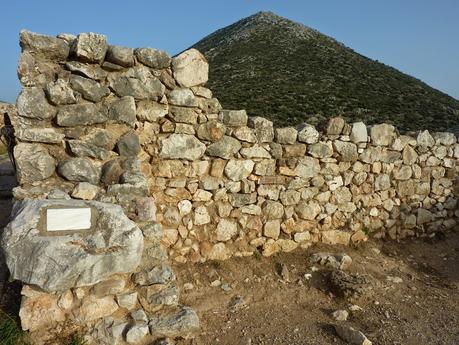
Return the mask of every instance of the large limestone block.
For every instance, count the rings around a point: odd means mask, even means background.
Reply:
[[[94,80],[76,75],[72,75],[70,78],[70,84],[73,90],[81,94],[84,99],[94,102],[100,102],[102,99],[110,94],[110,91],[108,87],[100,84]]]
[[[172,59],[172,68],[174,77],[180,86],[185,87],[189,87],[201,85],[206,83],[208,79],[209,65],[203,54],[201,54],[197,49],[192,48],[180,54]]]
[[[150,331],[153,336],[159,337],[161,336],[166,337],[189,336],[198,331],[200,327],[199,319],[195,311],[190,308],[182,306],[175,307],[177,308],[164,309],[151,316],[149,321]],[[218,246],[225,245],[219,243],[214,246]]]
[[[163,158],[174,159],[184,159],[192,161],[201,158],[206,150],[206,146],[195,137],[196,136],[185,134],[172,134],[167,138],[162,141],[161,146],[160,156]]]
[[[113,274],[132,272],[139,265],[143,248],[143,236],[141,231],[134,222],[128,219],[119,205],[90,201],[62,200],[23,200],[15,203],[12,212],[12,221],[6,226],[1,239],[1,245],[6,258],[6,262],[12,277],[25,283],[35,285],[48,292],[62,291],[75,287],[90,286],[106,279]],[[46,218],[47,209],[51,208],[61,208],[89,207],[91,211],[91,230],[48,232],[41,216]],[[54,212],[55,216],[49,221],[66,226],[70,220],[58,218],[59,212]]]
[[[20,45],[23,51],[27,51],[37,57],[51,60],[62,61],[66,60],[69,54],[70,47],[66,41],[62,39],[44,35],[35,33],[25,30],[21,30],[20,35]]]
[[[106,56],[106,61],[122,66],[127,67],[133,66],[135,64],[134,55],[134,50],[131,48],[121,46],[109,45]]]
[[[281,144],[294,144],[297,138],[297,134],[298,134],[296,129],[292,127],[288,127],[284,128],[276,128],[275,133],[275,137],[277,142]]]
[[[218,157],[226,159],[229,159],[241,149],[241,143],[236,139],[228,136],[224,136],[221,140],[212,144],[207,147],[207,153],[209,156]]]
[[[72,51],[78,59],[83,62],[96,63],[102,63],[105,57],[108,48],[106,35],[103,35],[90,32],[88,33],[80,33],[77,37],[72,47]]]
[[[48,103],[44,92],[42,88],[34,87],[29,88],[24,88],[21,92],[17,100],[17,107],[19,116],[30,118],[43,120],[44,119],[50,119],[54,117],[57,111],[53,106]]]
[[[307,144],[313,144],[318,142],[319,140],[320,134],[316,129],[315,127],[306,123],[305,123],[298,126],[298,141],[303,142]]]
[[[165,51],[159,50],[152,48],[139,48],[135,50],[135,54],[138,60],[143,64],[149,67],[156,69],[161,69],[168,68],[171,62],[171,58]]]
[[[42,145],[32,144],[18,143],[14,149],[14,155],[17,167],[17,176],[19,184],[29,183],[43,180],[53,175],[56,165],[56,161]]]
[[[249,126],[254,129],[258,142],[263,143],[267,142],[269,143],[273,141],[274,137],[274,131],[273,122],[266,119],[262,117],[250,117],[248,121]]]
[[[97,185],[99,181],[100,177],[100,173],[93,163],[91,159],[85,158],[72,158],[59,164],[58,170],[59,174],[66,178],[66,179],[70,181],[83,182],[88,182],[92,184]]]
[[[100,112],[98,107],[94,104],[90,103],[83,104],[78,104],[63,106],[59,109],[57,116],[57,122],[58,126],[69,127],[86,125],[90,125],[107,121],[107,118]]]
[[[246,111],[247,110],[223,110],[220,115],[220,118],[223,123],[228,126],[235,127],[245,126],[247,125],[248,117]]]
[[[125,76],[121,76],[119,77],[115,77],[110,79],[110,86],[119,97],[128,96],[133,96],[137,100],[160,100],[163,96],[165,91],[165,87],[159,80],[155,78],[147,77],[142,79]]]
[[[255,163],[251,160],[234,160],[232,159],[227,162],[224,172],[225,171],[226,176],[233,181],[239,181],[246,178],[250,175],[253,170]]]
[[[360,142],[366,143],[368,139],[367,129],[366,125],[362,122],[357,122],[352,124],[352,128],[350,136],[350,140],[355,143],[362,143]]]
[[[395,127],[391,125],[387,124],[379,124],[372,127],[371,128],[370,133],[371,139],[374,145],[383,146],[390,146],[395,138],[396,136]]]

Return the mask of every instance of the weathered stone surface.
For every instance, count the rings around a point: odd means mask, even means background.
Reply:
[[[134,157],[138,155],[141,150],[139,137],[137,133],[133,131],[130,131],[121,136],[116,145],[118,151],[121,156],[130,157]]]
[[[125,67],[129,67],[135,64],[134,56],[134,52],[132,48],[121,46],[110,45],[108,48],[105,59],[107,61]]]
[[[431,135],[428,130],[427,130],[419,132],[417,138],[417,145],[424,149],[427,149],[434,146],[435,145],[435,141],[433,137]]]
[[[278,143],[283,144],[294,144],[297,138],[297,131],[295,128],[291,127],[287,127],[285,128],[276,128],[275,131],[275,138]]]
[[[67,82],[61,79],[57,79],[59,80],[51,82],[46,85],[46,94],[50,102],[55,105],[61,105],[72,104],[76,103],[76,99],[72,90]]]
[[[224,135],[226,130],[226,126],[220,122],[218,121],[209,121],[205,123],[200,125],[199,126],[197,130],[197,135],[199,139],[206,140],[214,142],[219,141]]]
[[[222,110],[220,117],[223,123],[228,126],[233,127],[246,126],[247,124],[248,118],[247,114],[245,110]]]
[[[271,156],[269,152],[264,148],[258,145],[253,145],[255,146],[240,149],[240,151],[241,155],[245,158],[271,158]]]
[[[61,309],[58,305],[58,296],[51,294],[44,293],[38,290],[28,286],[24,286],[21,293],[23,294],[19,315],[21,319],[21,325],[23,330],[34,331],[40,329],[40,328],[49,326],[57,322],[61,322],[65,320],[66,311]]]
[[[111,154],[109,151],[96,145],[90,144],[80,140],[69,140],[68,142],[71,152],[75,155],[81,157],[90,157],[102,160],[105,160],[109,158]]]
[[[368,136],[367,129],[366,125],[362,122],[357,122],[352,124],[352,128],[350,136],[350,140],[355,143],[366,143],[368,140]]]
[[[203,156],[203,155],[207,147],[194,136],[185,134],[172,134],[167,138],[162,140],[161,144],[161,148],[160,155],[162,158],[175,159],[184,159],[192,161],[198,159]]]
[[[119,97],[127,96],[131,96],[138,100],[160,100],[163,96],[165,91],[165,87],[158,79],[151,77],[144,78],[143,80],[141,79],[125,76],[121,76],[119,77],[110,79],[110,86]]]
[[[457,140],[457,138],[455,134],[454,133],[444,132],[437,132],[435,133],[434,134],[434,138],[439,144],[448,146],[456,144]]]
[[[428,223],[434,220],[434,215],[430,211],[423,208],[419,208],[417,211],[417,223],[418,225],[422,225],[426,223]]]
[[[407,165],[411,165],[417,162],[418,156],[417,152],[410,146],[406,146],[403,151],[403,163]]]
[[[102,318],[108,316],[112,314],[118,309],[118,305],[114,300],[112,296],[107,296],[102,298],[98,298],[90,295],[84,298],[82,303],[80,307],[76,313],[76,319],[82,322],[88,322]]]
[[[319,142],[314,144],[308,145],[308,153],[314,157],[319,158],[324,158],[331,157],[333,153],[333,149],[331,143],[330,143]]]
[[[93,80],[83,77],[76,75],[72,75],[70,79],[70,84],[73,90],[74,90],[82,95],[84,99],[94,102],[98,102],[102,100],[102,99],[110,94],[110,91],[107,86],[104,86]]]
[[[59,38],[44,35],[35,33],[25,30],[21,30],[20,35],[20,45],[23,51],[27,51],[37,57],[52,60],[63,61],[68,57],[70,48],[67,42]]]
[[[135,324],[129,328],[127,332],[126,333],[126,342],[130,344],[137,344],[142,341],[142,339],[146,337],[149,333],[149,329],[148,324],[145,324],[141,323],[139,324]]]
[[[250,160],[234,160],[232,159],[227,162],[224,172],[225,171],[226,176],[233,181],[239,181],[246,178],[250,175],[253,170],[254,166],[254,162]]]
[[[295,209],[295,210],[300,218],[307,220],[314,220],[317,215],[321,212],[321,208],[319,204],[315,201],[310,201],[308,202],[304,201],[300,201],[297,205]]]
[[[197,101],[194,94],[193,93],[190,89],[186,88],[175,88],[170,92],[169,97],[168,99],[170,104],[178,106],[194,107],[197,106]]]
[[[133,127],[136,120],[136,107],[134,98],[131,96],[125,96],[118,100],[117,100],[110,104],[109,113],[109,119],[116,122],[123,122]]]
[[[195,110],[196,109],[191,108],[172,106],[170,106],[169,111],[169,115],[174,122],[183,123],[196,124],[198,119],[198,115]]]
[[[48,292],[63,291],[73,287],[88,286],[99,282],[116,273],[124,273],[133,271],[139,264],[143,247],[143,238],[142,233],[135,223],[128,219],[120,206],[92,201],[62,200],[26,200],[16,202],[12,211],[13,219],[4,230],[1,243],[12,278],[20,280],[28,284],[33,284]],[[43,231],[39,223],[41,211],[49,207],[84,207],[91,207],[97,218],[93,225],[95,230],[88,232],[71,232],[57,236],[43,236]]]
[[[155,284],[166,284],[176,279],[175,275],[172,270],[171,265],[165,263],[158,265],[147,271],[142,271],[134,275],[134,281],[139,285],[145,286]]]
[[[387,124],[379,124],[371,127],[370,132],[371,140],[374,145],[383,146],[390,146],[395,138],[396,136],[395,127],[391,125]]]
[[[217,226],[216,231],[216,237],[217,241],[227,241],[237,234],[238,230],[237,225],[235,222],[225,219],[220,219]]]
[[[104,35],[93,33],[80,33],[77,37],[72,47],[72,52],[79,60],[83,62],[96,63],[102,63],[105,57],[108,48],[106,36]]]
[[[124,171],[121,166],[118,160],[114,159],[109,161],[102,166],[101,178],[101,182],[107,185],[119,184],[120,178]]]
[[[209,67],[208,63],[204,56],[196,49],[192,48],[180,54],[172,59],[172,68],[174,76],[180,86],[185,87],[199,86],[206,83],[208,79],[208,75]]]
[[[56,167],[56,161],[42,145],[32,144],[18,143],[14,148],[14,154],[16,165],[18,182],[22,184],[41,181],[53,175]]]
[[[280,220],[276,219],[277,220],[271,220],[266,222],[264,226],[263,232],[264,236],[271,238],[276,239],[279,237],[280,233]]]
[[[357,160],[358,158],[357,146],[353,143],[335,140],[333,144],[336,150],[340,155],[340,160],[346,162],[352,162]]]
[[[72,72],[78,75],[81,75],[94,80],[100,81],[106,78],[108,74],[107,72],[103,70],[100,66],[96,65],[91,65],[83,63],[76,61],[70,61],[66,63],[66,67]]]
[[[179,336],[191,335],[199,330],[199,319],[196,313],[191,308],[180,306],[173,309],[166,309],[159,312],[150,317],[150,331],[152,335],[157,336],[174,337]]]
[[[18,138],[22,141],[36,142],[47,143],[61,143],[64,138],[64,134],[58,131],[53,128],[26,128],[22,129],[15,133],[17,138]]]
[[[26,87],[38,86],[42,87],[51,82],[55,81],[55,74],[57,69],[56,65],[50,62],[34,57],[31,53],[27,52],[23,52],[20,57],[17,70],[19,79],[22,85]]]
[[[326,134],[329,135],[340,135],[342,132],[345,125],[345,121],[343,118],[339,117],[334,117],[336,118],[331,118],[328,123],[326,130]]]
[[[91,103],[80,104],[68,105],[60,107],[57,116],[57,123],[59,126],[68,127],[97,124],[105,122],[108,119],[101,113],[96,105]]]
[[[125,308],[129,310],[131,310],[136,307],[138,293],[136,292],[131,292],[133,293],[128,293],[117,295],[116,298],[118,304],[121,308]]]
[[[297,166],[294,170],[295,175],[301,177],[306,178],[310,178],[315,176],[319,173],[320,169],[320,165],[319,160],[311,157],[305,157],[300,159]]]
[[[30,88],[24,88],[19,95],[17,101],[17,107],[19,116],[35,119],[52,119],[56,114],[56,110],[53,106],[48,103],[44,92],[42,88],[36,87],[32,87]]]
[[[249,126],[254,129],[258,142],[262,143],[266,142],[268,143],[273,141],[274,137],[274,132],[273,123],[270,121],[262,117],[250,117],[248,121]]]
[[[99,192],[99,187],[91,184],[87,182],[80,182],[74,189],[71,194],[73,198],[87,200],[92,200],[96,197]]]
[[[344,245],[348,245],[350,241],[351,235],[350,233],[342,231],[336,230],[328,230],[330,231],[326,231],[322,232],[322,242],[328,244],[334,245],[339,244]]]
[[[349,344],[356,345],[372,345],[372,342],[369,340],[367,338],[363,333],[347,325],[339,324],[335,325],[334,326],[335,330],[339,337],[345,341]]]
[[[139,48],[135,50],[135,54],[138,60],[143,64],[150,67],[157,69],[161,69],[168,68],[170,65],[172,60],[170,56],[164,51],[152,48]]]
[[[305,123],[298,126],[298,141],[303,142],[307,144],[313,144],[318,142],[319,141],[320,133],[316,130],[314,126]]]
[[[139,101],[137,104],[137,118],[142,121],[155,122],[167,115],[169,108],[167,104],[162,104],[157,102],[151,101]]]
[[[220,157],[220,158],[229,159],[233,157],[240,149],[241,145],[239,141],[231,137],[227,136],[223,136],[223,138],[217,142],[214,143],[208,146],[206,152],[209,156]]]
[[[72,158],[59,164],[58,169],[59,174],[66,178],[66,179],[70,181],[83,182],[88,182],[95,185],[99,182],[99,172],[90,159],[86,158]]]
[[[257,137],[254,130],[248,127],[244,126],[243,126],[236,129],[233,134],[236,138],[242,141],[253,143],[257,142]]]

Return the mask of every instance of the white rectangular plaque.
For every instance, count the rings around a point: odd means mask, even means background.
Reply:
[[[89,230],[91,227],[91,208],[58,208],[54,209],[46,209],[46,225],[47,231],[58,231],[81,230]]]

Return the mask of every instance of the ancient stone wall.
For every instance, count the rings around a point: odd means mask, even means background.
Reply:
[[[12,278],[23,282],[20,316],[23,329],[33,332],[34,344],[62,344],[64,335],[76,331],[84,335],[88,344],[145,344],[158,338],[187,336],[199,329],[199,321],[195,311],[179,304],[179,292],[166,250],[161,243],[162,227],[156,220],[156,208],[142,162],[147,156],[141,147],[143,128],[136,119],[140,100],[147,102],[164,100],[166,88],[161,80],[172,78],[169,66],[171,59],[166,53],[148,48],[135,50],[107,44],[106,36],[90,33],[53,37],[22,31],[20,37],[22,52],[19,63],[18,74],[23,88],[17,100],[17,112],[12,117],[17,141],[14,151],[17,168],[16,175],[19,185],[13,191],[15,201],[10,222],[2,232],[1,247]]]
[[[347,125],[342,118],[333,118],[322,132],[307,124],[286,128],[274,128],[269,120],[259,117],[249,117],[244,110],[223,110],[218,101],[204,85],[208,77],[208,64],[200,53],[192,49],[171,58],[164,52],[148,48],[132,50],[120,47],[101,48],[99,43],[89,46],[95,37],[81,34],[79,40],[63,35],[53,43],[46,42],[45,54],[53,63],[37,60],[33,50],[44,49],[39,41],[22,39],[24,51],[20,61],[19,76],[26,87],[18,98],[19,120],[17,126],[20,143],[16,149],[21,187],[15,191],[18,198],[31,195],[46,197],[57,186],[75,198],[86,198],[123,203],[124,198],[136,192],[136,173],[126,173],[134,166],[120,163],[121,157],[136,157],[140,163],[137,168],[148,178],[148,188],[157,205],[156,219],[164,228],[163,244],[168,247],[171,257],[178,262],[225,259],[231,256],[250,255],[258,249],[265,255],[307,246],[315,242],[345,244],[367,240],[368,236],[394,238],[426,234],[454,227],[458,217],[456,192],[459,155],[459,145],[454,134],[421,132],[411,135],[401,135],[389,124],[368,126],[360,122]],[[83,186],[94,189],[92,194],[82,193]],[[118,191],[120,181],[131,185]],[[40,146],[30,146],[29,142],[41,142]],[[128,208],[133,215],[135,207]],[[96,191],[91,185],[99,185]]]

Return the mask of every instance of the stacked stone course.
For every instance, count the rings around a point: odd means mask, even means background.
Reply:
[[[441,231],[454,227],[459,216],[457,207],[459,159],[459,146],[455,134],[421,131],[414,135],[400,135],[392,125],[382,124],[368,127],[361,122],[349,124],[339,117],[331,119],[322,133],[307,123],[297,127],[274,128],[272,122],[262,117],[249,117],[244,110],[223,110],[219,102],[204,85],[208,78],[208,64],[198,51],[191,49],[171,58],[164,52],[150,48],[133,49],[108,45],[104,36],[95,34],[60,35],[56,38],[21,32],[22,53],[17,73],[24,87],[17,101],[19,116],[14,120],[19,144],[15,148],[20,187],[14,190],[15,198],[72,198],[120,204],[130,218],[141,224],[155,221],[163,226],[162,244],[176,262],[215,260],[250,255],[259,250],[265,255],[307,247],[316,242],[345,245],[366,240],[369,236],[395,239]],[[147,256],[157,252],[150,247],[144,254],[143,264],[150,267],[135,275],[135,283],[141,285],[147,281],[157,261]],[[169,286],[161,296],[165,302],[177,292]],[[144,235],[148,240],[149,226],[141,226]],[[152,246],[156,248],[159,235],[155,234]],[[146,296],[158,296],[147,290]],[[158,208],[154,210],[149,195]]]

